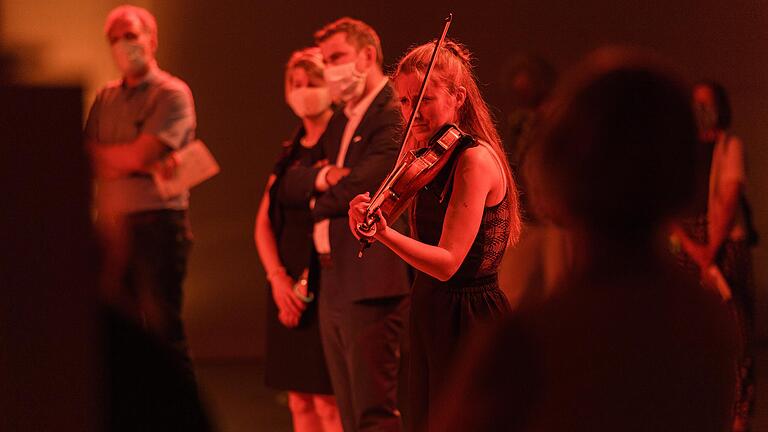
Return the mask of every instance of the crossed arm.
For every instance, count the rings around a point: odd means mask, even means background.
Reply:
[[[85,131],[87,137],[86,146],[91,157],[96,176],[103,179],[110,179],[123,177],[136,172],[148,172],[161,162],[169,150],[178,148],[194,133],[195,121],[194,105],[191,93],[187,88],[164,91],[159,97],[149,116],[144,120],[142,129],[135,139],[125,142],[98,142],[102,100],[100,93],[91,109]]]
[[[316,198],[313,214],[315,220],[346,216],[350,201],[355,195],[376,189],[392,168],[399,152],[399,145],[396,139],[398,124],[394,118],[389,122],[385,123],[374,131],[367,139],[363,153],[357,158],[358,162],[349,167],[349,171],[341,171],[337,176],[336,183],[329,181],[329,188]],[[321,168],[313,167],[296,167],[288,169],[281,180],[285,199],[292,203],[305,202],[310,197],[321,191],[316,190],[316,176],[321,173]]]
[[[272,297],[278,309],[278,320],[287,327],[293,327],[297,326],[302,313],[307,306],[294,293],[292,289],[295,282],[287,273],[281,261],[278,251],[277,242],[268,214],[270,202],[269,191],[275,180],[275,176],[271,175],[267,183],[266,189],[259,206],[254,229],[254,239],[260,259],[265,270],[272,289]]]
[[[92,141],[88,143],[88,150],[92,158],[97,177],[102,178],[116,178],[123,177],[135,172],[148,172],[164,155],[168,147],[156,136],[142,132],[134,141],[123,143],[115,143],[108,145],[102,145]]]

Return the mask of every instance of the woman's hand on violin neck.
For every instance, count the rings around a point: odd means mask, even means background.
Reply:
[[[349,227],[354,236],[359,240],[361,236],[358,231],[357,227],[366,220],[366,213],[371,201],[369,193],[368,193],[358,195],[350,201],[350,205],[348,213],[349,217]],[[383,233],[383,231],[387,229],[387,224],[380,210],[377,210],[378,220],[376,224],[376,232],[375,237]]]
[[[358,207],[363,206],[363,212],[371,202],[370,194],[368,192],[361,194],[359,194],[352,199],[349,204],[350,206],[350,210],[360,208]]]
[[[365,213],[370,201],[370,197],[368,193],[363,194],[359,194],[350,201],[348,213],[349,219],[349,227],[353,235],[359,240],[361,237],[356,227],[365,220]]]

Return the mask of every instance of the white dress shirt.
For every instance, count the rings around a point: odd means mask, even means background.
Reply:
[[[343,168],[349,146],[353,139],[353,136],[365,114],[374,100],[388,83],[388,78],[384,77],[372,90],[369,94],[362,98],[357,104],[345,106],[344,113],[348,119],[344,129],[337,158],[335,162],[335,166]],[[330,223],[328,219],[324,219],[315,223],[313,233],[313,237],[316,249],[318,253],[325,254],[331,252],[329,231]],[[321,190],[327,190],[329,186],[325,178],[330,166],[319,171],[315,181],[316,189]]]

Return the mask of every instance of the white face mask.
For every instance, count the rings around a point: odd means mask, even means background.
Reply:
[[[113,58],[118,68],[123,74],[132,76],[139,75],[148,69],[149,61],[147,53],[142,44],[136,41],[129,41],[122,39],[112,45],[112,50]]]
[[[324,77],[330,91],[331,96],[335,101],[348,102],[358,98],[363,94],[367,72],[358,72],[355,67],[355,61],[349,63],[333,66],[327,66],[324,70]]]
[[[301,118],[318,116],[331,106],[331,101],[330,93],[328,87],[301,87],[290,91],[287,97],[287,102],[295,114]]]

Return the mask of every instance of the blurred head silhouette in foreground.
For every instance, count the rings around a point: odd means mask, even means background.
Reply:
[[[618,430],[648,431],[683,430],[720,431],[729,423],[735,378],[733,321],[718,297],[678,271],[665,247],[666,222],[685,210],[696,189],[699,144],[687,87],[652,54],[623,48],[604,48],[590,55],[560,83],[535,135],[525,172],[536,213],[562,227],[573,237],[574,263],[550,301],[514,315],[474,343],[449,394],[462,396],[446,401],[438,430],[500,430],[573,431]]]

